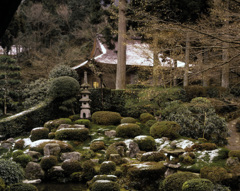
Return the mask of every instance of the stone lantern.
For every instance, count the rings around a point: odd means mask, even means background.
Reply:
[[[90,85],[88,84],[87,79],[87,73],[85,70],[84,75],[84,83],[80,86],[84,89],[81,92],[81,96],[82,96],[80,100],[79,101],[81,102],[81,106],[80,117],[82,119],[87,119],[91,117],[90,106],[89,104],[91,100],[89,99],[90,91],[88,89]]]

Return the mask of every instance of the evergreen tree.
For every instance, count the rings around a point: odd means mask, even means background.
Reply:
[[[14,105],[14,101],[17,97],[18,99],[18,85],[21,83],[20,78],[20,67],[17,65],[16,60],[8,56],[1,56],[0,59],[0,102],[2,109],[3,107],[3,112],[6,116],[7,112],[7,107],[10,106]]]

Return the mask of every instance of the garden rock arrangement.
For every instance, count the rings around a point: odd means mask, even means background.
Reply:
[[[43,127],[33,128],[28,138],[8,139],[1,142],[1,156],[0,165],[8,169],[13,165],[17,166],[13,170],[14,175],[5,173],[4,169],[0,168],[0,189],[4,190],[8,187],[12,188],[18,186],[23,190],[30,184],[22,183],[22,179],[28,179],[30,182],[34,180],[43,182],[50,181],[62,183],[69,182],[86,183],[91,191],[101,191],[140,190],[189,191],[196,191],[230,190],[226,187],[238,187],[238,184],[231,184],[240,177],[240,151],[230,151],[224,147],[220,147],[213,143],[205,139],[200,139],[184,138],[179,134],[181,127],[178,123],[170,121],[157,122],[150,113],[142,114],[138,120],[131,117],[121,117],[120,113],[104,111],[100,111],[92,114],[92,121],[79,119],[75,117],[58,119],[46,122]],[[30,185],[32,190],[36,190],[35,186]],[[150,129],[148,124],[151,124]]]

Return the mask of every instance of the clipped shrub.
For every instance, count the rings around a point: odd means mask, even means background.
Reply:
[[[95,141],[90,144],[90,149],[94,151],[95,152],[99,150],[105,149],[105,145],[104,141]]]
[[[15,183],[17,184],[12,184],[10,187],[10,191],[38,191],[37,187],[31,184],[23,183]]]
[[[207,179],[198,178],[196,179],[192,179],[185,182],[182,187],[182,191],[213,191],[214,189],[214,185],[211,181]]]
[[[32,157],[26,154],[21,154],[23,155],[18,155],[15,159],[14,161],[18,163],[24,168],[25,168],[28,163],[32,161]]]
[[[143,123],[145,123],[149,120],[155,120],[155,118],[152,114],[148,113],[142,113],[140,116],[140,121]]]
[[[164,179],[163,184],[163,188],[164,186],[165,191],[174,191],[181,190],[184,183],[189,180],[199,178],[198,176],[192,173],[188,172],[178,172],[180,173],[175,173],[171,175],[170,175]]]
[[[69,119],[71,119],[71,121],[76,121],[80,119],[80,115],[78,114],[73,115],[69,116]]]
[[[186,94],[186,98],[187,100],[185,101],[189,101],[193,99],[193,98],[200,97],[206,97],[207,95],[206,88],[202,86],[194,85],[190,86],[184,87]]]
[[[56,78],[66,76],[71,77],[77,80],[79,79],[77,78],[79,78],[77,73],[76,70],[72,69],[71,67],[66,65],[61,64],[59,65],[58,65],[51,70],[49,74],[49,78],[51,79],[52,78]]]
[[[71,173],[82,171],[82,167],[80,162],[76,160],[65,160],[62,165],[62,167],[64,171],[64,173],[66,173],[68,175],[73,174]]]
[[[156,143],[154,138],[150,136],[149,136],[141,135],[143,136],[138,136],[134,138],[134,143],[135,141],[138,145],[140,150],[145,151],[152,151],[156,150]]]
[[[145,126],[149,129],[151,129],[149,128],[157,122],[157,120],[156,120],[148,120],[145,124]]]
[[[95,181],[91,187],[91,191],[120,191],[120,189],[119,185],[115,182],[114,182],[107,180],[99,180]]]
[[[112,174],[116,169],[116,164],[112,161],[105,161],[101,164],[100,169],[100,174]]]
[[[41,153],[43,156],[43,150],[46,144],[51,143],[55,143],[59,144],[60,148],[61,148],[61,152],[69,152],[73,151],[73,147],[69,144],[65,142],[57,140],[55,141],[50,140],[45,142],[44,142],[36,146],[32,147],[30,147],[31,152],[32,151],[35,151]]]
[[[125,118],[121,119],[121,124],[126,123],[136,123],[137,121],[135,118],[131,117],[123,117]]]
[[[231,157],[237,157],[240,161],[240,150],[231,150],[230,152],[229,150],[228,156]]]
[[[41,159],[40,164],[43,170],[47,170],[54,166],[58,164],[58,161],[56,156],[49,155],[51,156],[45,156]]]
[[[106,111],[98,111],[94,113],[93,113],[92,117],[92,121],[97,124],[102,125],[115,125],[119,124],[121,120],[121,116],[120,114],[116,112]]]
[[[155,161],[153,162],[165,161],[166,159],[166,157],[164,153],[160,152],[146,152],[148,153],[144,153],[141,157],[141,161]]]
[[[90,120],[86,119],[80,119],[73,122],[76,124],[86,125],[84,126],[87,128],[91,127],[90,126]]]
[[[40,127],[41,128],[36,128],[32,129],[30,137],[31,141],[34,141],[42,139],[46,139],[48,138],[49,130],[48,128]]]
[[[52,132],[56,131],[56,129],[60,126],[58,125],[65,124],[72,124],[72,123],[71,119],[67,118],[59,118],[61,119],[57,119],[49,121],[44,124],[44,127],[50,129],[48,130]]]
[[[58,130],[57,130],[55,134],[55,138],[59,140],[71,140],[84,141],[89,138],[89,130],[86,128],[66,128]]]
[[[227,159],[228,157],[228,155],[230,151],[229,149],[222,147],[224,148],[220,148],[218,152],[218,155],[213,158],[213,161],[219,161],[217,160]]]
[[[141,134],[141,129],[139,125],[131,123],[123,123],[125,124],[121,124],[117,126],[116,131],[116,136],[119,137],[128,138],[132,138]]]
[[[23,180],[24,176],[24,172],[21,166],[15,162],[14,161],[8,160],[0,159],[0,176],[4,181],[6,185],[8,185],[21,182]]]
[[[61,76],[63,77],[54,78],[51,82],[50,89],[49,87],[48,95],[52,98],[65,98],[69,97],[76,96],[79,91],[80,87],[80,86],[77,80],[71,77],[67,76]]]
[[[200,174],[201,178],[205,178],[208,179],[214,183],[220,183],[227,178],[228,178],[228,173],[226,169],[222,167],[214,166],[210,167],[206,166],[200,169]]]
[[[50,139],[54,139],[55,137],[55,132],[50,132],[48,135],[49,140]]]
[[[14,149],[21,149],[21,151],[24,147],[25,141],[22,139],[20,139],[16,141],[14,147]]]
[[[171,121],[162,121],[154,124],[150,129],[150,135],[154,137],[155,138],[167,137],[171,139],[175,139],[175,138],[179,137],[180,125],[178,123]]]

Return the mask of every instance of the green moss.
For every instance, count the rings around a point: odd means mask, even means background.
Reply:
[[[84,126],[87,128],[91,127],[90,126],[90,120],[86,119],[80,119],[73,122],[76,124],[86,125]]]
[[[134,118],[130,117],[123,117],[125,118],[121,119],[121,124],[126,123],[135,123],[138,121]]]
[[[100,173],[103,174],[112,174],[116,169],[116,164],[114,162],[110,161],[105,161],[101,164],[100,169]]]
[[[185,182],[182,187],[182,191],[213,191],[214,189],[214,185],[210,180],[206,179],[203,179],[199,178],[197,179],[192,179]]]
[[[188,172],[178,172],[180,173],[175,173],[171,175],[169,175],[166,179],[165,178],[163,182],[163,186],[165,190],[166,191],[176,191],[181,190],[184,183],[185,182],[189,180],[198,178],[198,176],[192,173]]]
[[[116,131],[116,136],[119,137],[128,138],[132,138],[141,134],[141,130],[139,126],[137,124],[129,123],[125,123],[123,124],[119,124],[121,125],[117,126]]]
[[[155,138],[167,137],[171,139],[175,139],[175,138],[179,137],[180,125],[178,123],[171,121],[162,121],[154,124],[150,129],[150,135],[154,137]]]
[[[56,165],[57,165],[58,162],[57,157],[53,156],[49,155],[51,156],[44,156],[41,160],[40,164],[43,170],[47,170]]]
[[[84,141],[88,139],[89,137],[89,130],[86,128],[80,128],[72,129],[74,128],[69,129],[67,128],[65,129],[61,129],[57,131],[56,130],[55,137],[56,139],[61,140],[71,140]]]
[[[94,113],[93,113],[92,117],[92,121],[97,124],[102,125],[115,125],[120,124],[121,119],[121,115],[120,114],[116,112],[106,111],[99,111]]]
[[[37,187],[31,184],[22,183],[18,183],[16,184],[12,184],[10,187],[10,191],[38,191]]]
[[[237,157],[240,161],[240,150],[231,150],[230,152],[229,150],[228,156],[231,157]]]
[[[156,143],[154,138],[150,136],[138,136],[134,138],[134,143],[135,141],[138,145],[140,150],[145,151],[152,151],[156,150]]]
[[[0,179],[0,191],[4,191],[6,187],[4,180],[1,178]]]
[[[148,113],[142,113],[140,116],[140,121],[143,123],[145,123],[149,120],[155,120],[155,118],[152,114]]]
[[[104,180],[98,180],[94,182],[91,188],[91,191],[120,191],[120,189],[119,185],[115,182],[110,181],[106,180],[102,181]]]
[[[18,155],[15,159],[14,161],[18,163],[24,168],[25,168],[28,163],[32,161],[32,157],[26,154],[21,154],[23,155]]]
[[[200,173],[201,178],[205,178],[210,180],[214,183],[221,183],[223,180],[228,178],[228,173],[226,169],[222,167],[215,166],[209,167],[206,166],[206,167],[201,168]]]
[[[37,129],[33,129],[31,132],[30,138],[32,142],[33,141],[34,141],[42,139],[47,139],[48,137],[49,129],[47,128],[35,128]]]
[[[49,131],[54,132],[55,132],[58,127],[62,124],[72,124],[72,123],[71,119],[67,118],[59,118],[61,119],[50,120],[52,121],[47,121],[44,125],[44,127],[49,129]]]
[[[13,160],[16,160],[17,156],[22,155],[25,153],[21,150],[15,150],[12,154]]]

